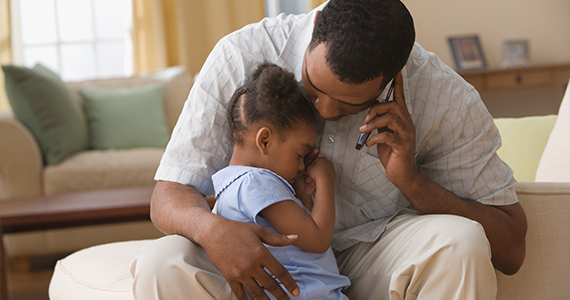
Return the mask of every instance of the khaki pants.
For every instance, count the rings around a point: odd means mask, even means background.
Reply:
[[[495,299],[497,290],[495,274],[491,261],[490,248],[482,226],[476,222],[460,217],[448,215],[418,215],[406,214],[394,218],[388,225],[385,232],[378,241],[370,243],[362,243],[336,254],[340,272],[350,278],[352,286],[344,292],[351,300],[390,299]],[[156,299],[235,299],[229,286],[219,272],[210,262],[203,248],[180,236],[172,235],[150,242],[133,261],[131,269],[134,279],[133,292],[137,300]]]

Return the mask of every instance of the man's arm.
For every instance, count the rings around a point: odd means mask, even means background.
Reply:
[[[388,179],[407,197],[421,214],[452,214],[462,216],[479,222],[484,228],[491,247],[493,265],[499,270],[506,274],[515,274],[522,264],[525,255],[526,217],[522,208],[519,203],[503,206],[491,206],[481,204],[475,201],[461,199],[427,177],[418,170],[415,165],[415,127],[406,106],[404,97],[402,76],[400,72],[395,79],[395,101],[379,104],[372,107],[365,121],[369,123],[360,128],[361,132],[369,132],[378,128],[388,128],[372,136],[366,145],[370,147],[377,144],[378,156],[385,168]],[[375,119],[376,114],[381,116]]]
[[[259,226],[229,220],[211,213],[208,203],[203,195],[191,187],[177,183],[164,181],[157,181],[151,200],[151,218],[156,227],[166,234],[179,234],[204,247],[212,263],[217,267],[228,282],[237,299],[247,299],[244,288],[256,299],[269,299],[259,284],[279,299],[288,299],[287,295],[273,278],[266,272],[265,267],[275,275],[293,295],[298,294],[298,288],[295,282],[287,271],[270,253],[262,243],[277,246],[285,246],[295,242],[296,238],[275,234]]]
[[[465,217],[479,222],[483,227],[491,246],[493,264],[495,268],[508,275],[516,274],[525,259],[525,239],[527,226],[526,217],[524,211],[519,203],[502,206],[485,205],[475,201],[461,199],[418,172],[416,173],[417,178],[413,179],[403,186],[399,186],[402,192],[412,203],[421,214],[451,214]]]

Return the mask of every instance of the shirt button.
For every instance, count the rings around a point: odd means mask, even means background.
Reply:
[[[329,136],[328,139],[328,143],[332,144],[333,143],[335,142],[334,138],[331,136]]]

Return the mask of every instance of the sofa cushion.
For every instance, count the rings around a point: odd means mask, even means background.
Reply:
[[[15,115],[30,131],[34,136],[40,147],[45,163],[50,164],[57,164],[69,155],[88,148],[88,135],[86,121],[81,109],[68,88],[61,80],[58,75],[38,64],[32,69],[16,66],[2,66],[5,76],[6,90],[10,104]]]
[[[536,181],[549,182],[570,182],[570,96],[570,83],[567,88],[561,104],[556,122],[552,131],[549,136],[548,140],[536,172]]]
[[[48,195],[70,192],[126,187],[145,186],[154,186],[155,182],[154,177],[164,150],[157,148],[137,148],[135,149],[111,150],[96,151],[96,150],[85,151],[75,154],[59,164],[45,167],[43,175],[44,179],[43,183],[44,193]]]
[[[514,176],[517,181],[535,181],[535,176],[541,155],[547,142],[548,136],[552,129],[556,120],[556,115],[549,115],[545,116],[537,116],[517,118],[498,118],[494,120],[498,128],[502,138],[502,146],[497,152],[500,158],[508,164],[514,170]]]
[[[165,85],[161,84],[152,84],[140,87],[113,89],[83,89],[79,91],[84,101],[90,125],[90,145],[92,149],[100,150],[111,149],[123,149],[145,147],[154,147],[165,148],[169,139],[169,135],[164,114]]]

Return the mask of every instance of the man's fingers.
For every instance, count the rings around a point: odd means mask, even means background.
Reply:
[[[404,86],[403,82],[402,71],[401,71],[395,76],[394,80],[395,84],[394,89],[394,100],[407,115],[409,115],[409,112],[406,103],[404,93]]]
[[[228,281],[228,285],[229,284],[232,291],[236,297],[237,300],[247,300],[248,298],[246,295],[246,293],[243,285],[238,282],[231,281]]]
[[[299,292],[297,284],[285,267],[274,258],[266,261],[265,267],[286,287],[289,292],[295,296],[297,296]],[[296,235],[284,235],[276,234],[270,231],[263,228],[260,228],[259,236],[264,243],[273,246],[287,246],[293,244],[297,240],[298,236]],[[271,291],[268,287],[264,285],[267,290],[271,292]],[[272,294],[276,297],[278,295]]]
[[[410,131],[410,125],[400,118],[392,114],[388,113],[374,120],[366,125],[372,128],[377,128],[379,133],[386,131],[392,132],[407,138],[412,138],[413,136]]]
[[[254,278],[249,278],[251,279],[244,281],[244,285],[247,290],[252,297],[257,300],[269,300],[269,298],[266,294],[263,289],[257,282]],[[281,293],[285,293],[282,290]],[[289,298],[285,298],[283,299],[287,299]],[[282,298],[277,298],[280,299]]]
[[[283,289],[279,283],[268,273],[264,269],[260,274],[256,274],[255,278],[255,282],[260,284],[266,291],[272,295],[277,299],[290,299],[287,293]],[[272,272],[268,267],[269,272],[275,276],[276,278],[282,277],[290,274],[281,274]],[[255,295],[251,294],[255,299],[259,299]],[[261,296],[260,294],[260,299],[265,299]],[[263,290],[261,292],[265,293]]]
[[[264,228],[260,227],[257,228],[258,232],[257,233],[263,243],[273,246],[287,246],[292,244],[297,240],[297,236],[291,235],[283,235],[274,233]]]
[[[265,266],[284,286],[288,289],[290,293],[294,295],[299,292],[298,287],[296,283],[285,267],[274,258],[272,258]],[[296,235],[284,235],[276,234],[268,230],[261,228],[262,232],[258,234],[262,241],[266,244],[273,246],[287,246],[293,244],[297,240],[298,236]]]
[[[293,296],[298,296],[300,292],[296,282],[295,281],[285,267],[276,261],[277,263],[267,265],[266,267],[285,287]],[[278,285],[275,287],[271,287],[263,284],[266,289],[279,299],[281,299],[277,294],[272,291],[274,290],[278,292],[282,288]],[[287,299],[289,298],[286,294],[287,297],[282,299]]]

